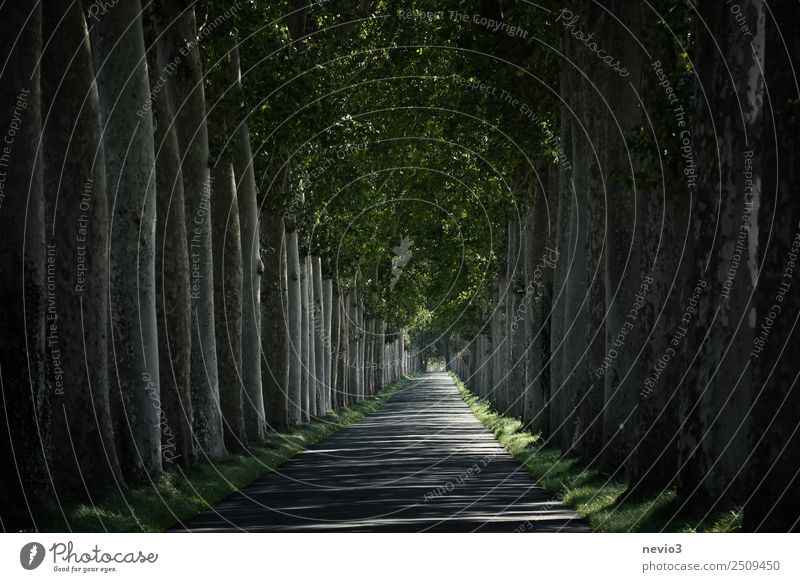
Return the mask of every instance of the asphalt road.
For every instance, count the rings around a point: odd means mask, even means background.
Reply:
[[[444,373],[428,373],[413,380],[380,410],[282,464],[277,471],[258,480],[204,512],[189,519],[172,531],[212,532],[229,531],[274,532],[367,532],[376,531],[399,532],[514,532],[589,532],[589,527],[574,511],[551,499],[517,461],[512,458],[462,401],[452,380]]]

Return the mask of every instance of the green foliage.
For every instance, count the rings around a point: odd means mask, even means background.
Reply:
[[[221,32],[203,38],[210,93],[215,93],[215,72],[232,36],[239,40],[243,86],[241,117],[249,122],[262,206],[286,216],[288,224],[298,226],[303,248],[326,258],[326,270],[345,288],[356,278],[370,314],[384,317],[392,329],[407,328],[418,344],[425,329],[440,335],[474,327],[502,258],[508,210],[527,202],[529,175],[556,160],[548,132],[558,133],[560,106],[558,91],[563,26],[555,20],[563,4],[550,1],[502,3],[498,1],[354,0],[312,3],[281,0],[274,2],[245,2]],[[691,78],[689,46],[690,11],[685,5],[666,1],[654,2],[653,28],[677,93],[687,104]],[[648,129],[642,128],[630,136],[630,146],[645,157],[639,180],[655,181],[663,164],[680,166],[673,119],[654,119],[662,152],[654,150]],[[413,255],[398,278],[392,269],[393,249],[405,236],[412,241]],[[214,1],[200,22],[210,22],[229,6]],[[497,30],[480,23],[490,20],[509,28]],[[656,115],[671,116],[668,108],[660,107]]]
[[[327,267],[344,287],[357,277],[369,310],[386,318],[392,329],[447,331],[452,322],[468,325],[487,296],[487,286],[497,269],[508,206],[523,202],[525,189],[520,187],[520,160],[547,164],[549,150],[540,124],[500,97],[503,91],[529,108],[529,114],[556,127],[557,61],[549,54],[560,38],[550,16],[540,8],[515,4],[501,10],[496,2],[406,2],[384,1],[321,2],[300,10],[303,2],[243,3],[224,34],[203,42],[210,94],[218,95],[218,64],[232,35],[238,38],[244,88],[244,113],[251,131],[262,205],[285,216],[300,229],[303,247],[328,259]],[[393,285],[392,250],[406,236],[412,241],[413,255]],[[520,29],[517,38],[472,21],[475,16],[496,19]],[[210,21],[225,5],[213,3],[202,20]],[[491,85],[494,93],[466,87],[465,82]],[[432,19],[419,19],[414,14],[437,11]]]

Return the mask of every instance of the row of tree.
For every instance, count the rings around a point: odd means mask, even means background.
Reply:
[[[98,491],[123,489],[132,481],[150,478],[176,464],[187,466],[256,444],[269,431],[296,425],[369,397],[421,364],[406,348],[403,329],[387,330],[387,323],[362,298],[360,277],[335,278],[329,260],[310,249],[295,213],[274,213],[258,191],[243,97],[236,30],[237,8],[210,3],[201,10],[191,2],[163,0],[143,6],[139,0],[105,3],[50,0],[43,2],[6,2],[1,9],[4,33],[0,110],[6,131],[2,154],[0,293],[4,303],[0,325],[0,417],[4,418],[0,450],[0,519],[4,527],[36,518],[31,508],[45,500],[59,502],[92,498]]]
[[[797,352],[800,347],[800,293],[797,277],[800,242],[800,207],[797,196],[797,81],[792,69],[800,59],[797,25],[786,5],[742,0],[732,12],[729,3],[699,3],[695,10],[656,14],[651,5],[612,1],[573,4],[554,14],[564,39],[560,84],[560,145],[565,155],[561,164],[536,167],[519,186],[532,194],[508,224],[504,256],[480,328],[451,338],[449,365],[475,391],[542,434],[548,444],[629,481],[628,495],[677,487],[679,502],[690,507],[744,506],[744,527],[751,531],[788,531],[800,528],[800,500],[797,496],[800,450]],[[623,70],[598,57],[598,50],[620,58]]]

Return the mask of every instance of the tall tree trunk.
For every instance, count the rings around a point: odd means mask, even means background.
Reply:
[[[121,470],[117,459],[111,415],[107,353],[108,309],[108,210],[103,158],[100,137],[100,116],[87,28],[80,4],[58,0],[44,7],[42,33],[49,41],[42,60],[42,102],[45,113],[43,132],[43,155],[46,228],[48,243],[47,281],[50,331],[49,352],[50,359],[49,380],[52,391],[52,472],[59,494],[70,496],[90,495],[94,489],[122,484]]]
[[[525,362],[529,351],[524,341],[524,327],[523,318],[525,311],[531,307],[525,302],[524,291],[525,287],[524,278],[524,266],[523,245],[521,241],[521,227],[518,215],[510,219],[508,224],[509,240],[509,245],[507,277],[509,282],[509,311],[506,322],[508,337],[507,355],[509,368],[508,373],[509,411],[512,416],[522,420],[524,413]]]
[[[800,137],[796,70],[800,57],[800,29],[795,7],[789,3],[774,3],[766,15],[764,52],[758,55],[763,63],[768,98],[765,102],[762,165],[763,169],[762,204],[759,214],[759,264],[764,261],[757,289],[758,317],[756,328],[758,343],[754,344],[751,356],[754,367],[754,407],[752,415],[753,448],[749,460],[749,481],[754,485],[746,501],[743,526],[746,531],[777,532],[800,531],[800,499],[797,494],[800,451],[800,415],[797,356],[800,351],[800,300],[798,268],[789,261],[796,261],[800,244],[800,202],[797,195],[800,178]],[[770,329],[765,343],[760,343],[765,326]],[[771,319],[777,303],[781,314]]]
[[[364,307],[361,293],[358,293],[358,299],[356,303],[356,328],[358,336],[356,354],[357,362],[355,368],[357,379],[356,383],[357,387],[357,399],[360,401],[364,399],[366,395],[365,378],[365,347],[368,339],[364,323]]]
[[[550,438],[551,356],[551,339],[553,320],[553,288],[554,270],[558,265],[561,254],[558,249],[556,238],[557,232],[556,213],[551,211],[558,206],[552,202],[558,197],[558,167],[548,166],[543,172],[545,178],[532,184],[532,199],[526,212],[525,241],[525,263],[526,283],[525,296],[528,306],[524,315],[529,354],[526,376],[526,397],[524,420],[536,431]]]
[[[566,166],[559,165],[559,173],[557,194],[555,235],[556,247],[559,253],[556,267],[553,274],[553,281],[550,344],[550,380],[549,421],[550,429],[548,442],[560,446],[565,442],[568,393],[566,380],[567,374],[566,364],[568,348],[568,321],[569,277],[574,257],[572,239],[573,168],[571,156]],[[572,114],[565,99],[560,109],[560,129],[561,145],[564,152],[572,153]],[[574,71],[568,64],[570,56],[570,44],[564,43],[565,65],[561,69],[559,83],[562,95],[570,95],[573,90]]]
[[[376,346],[375,353],[375,367],[373,373],[374,380],[373,381],[376,392],[383,390],[386,386],[384,379],[385,357],[385,333],[386,325],[384,320],[379,320],[377,327],[377,332],[375,342]]]
[[[3,250],[0,254],[0,297],[4,303],[0,315],[0,415],[4,419],[0,433],[0,456],[6,464],[0,475],[0,515],[6,528],[13,518],[27,520],[32,500],[50,495],[48,467],[50,392],[58,387],[49,387],[46,381],[46,352],[53,369],[59,356],[50,340],[46,349],[45,306],[45,233],[42,165],[37,152],[41,133],[41,110],[40,73],[37,64],[41,55],[41,3],[8,2],[0,8],[0,15],[7,30],[0,41],[0,54],[4,55],[0,96],[0,117],[5,134],[0,156],[0,169],[4,173],[0,188],[0,230],[3,234]]]
[[[602,271],[603,231],[605,227],[603,181],[594,151],[603,151],[603,135],[597,134],[590,102],[595,90],[575,67],[592,70],[584,46],[574,46],[576,41],[566,33],[565,52],[567,59],[565,63],[569,100],[577,119],[570,123],[573,166],[572,180],[569,186],[574,189],[570,215],[569,258],[571,262],[566,275],[566,286],[562,384],[552,388],[563,393],[560,397],[559,424],[553,428],[558,432],[562,448],[580,455],[587,461],[593,461],[601,446],[602,426],[600,420],[602,405],[602,386],[592,374],[602,360],[604,347],[602,322],[605,309]],[[608,17],[598,6],[592,5],[583,15],[587,21],[601,23]]]
[[[503,307],[501,288],[502,282],[495,282],[492,289],[491,332],[491,360],[488,398],[498,410],[502,411],[504,406],[502,391],[504,373],[502,359],[502,351],[504,346],[503,321]]]
[[[211,199],[212,234],[214,263],[214,305],[219,385],[226,449],[231,450],[242,448],[246,440],[244,420],[244,403],[241,371],[242,363],[241,351],[242,331],[242,282],[241,245],[234,173],[232,163],[225,158],[217,160],[212,169],[212,181],[214,193]],[[220,122],[220,130],[226,125]]]
[[[327,338],[325,331],[325,315],[323,299],[322,267],[320,257],[312,257],[311,262],[313,278],[314,298],[313,296],[314,324],[312,335],[314,336],[316,388],[316,408],[318,416],[323,416],[328,408],[325,397],[325,357]]]
[[[325,408],[326,410],[335,408],[332,398],[332,393],[334,366],[333,358],[335,341],[333,334],[337,332],[333,329],[334,315],[333,313],[334,309],[333,280],[329,278],[325,278],[322,282],[323,304],[323,310],[324,320],[323,324],[324,350],[324,378],[323,385]]]
[[[290,362],[289,323],[288,311],[289,299],[287,284],[287,251],[283,220],[272,212],[264,210],[262,214],[260,234],[262,239],[261,254],[264,266],[261,281],[262,308],[261,313],[261,342],[264,361],[261,368],[264,408],[268,428],[272,430],[285,429],[289,424],[289,410],[292,405],[289,396],[289,366]]]
[[[758,221],[761,192],[760,157],[752,153],[760,146],[764,84],[755,55],[764,55],[764,3],[749,0],[740,3],[743,12],[752,16],[752,38],[744,42],[740,28],[726,4],[700,4],[695,63],[697,84],[692,155],[697,168],[695,224],[693,228],[694,276],[706,283],[689,333],[692,341],[688,348],[695,361],[682,386],[681,417],[683,428],[679,442],[681,462],[678,486],[682,500],[716,501],[722,497],[738,503],[751,494],[741,470],[749,447],[747,430],[742,430],[752,402],[752,369],[749,359],[755,337],[756,313],[751,299],[758,274],[757,255],[758,229],[751,226]],[[747,188],[745,171],[751,172],[752,188]]]
[[[225,454],[220,397],[214,312],[214,272],[212,240],[211,199],[212,195],[206,105],[194,10],[193,6],[181,0],[162,0],[160,12],[161,28],[164,32],[164,62],[174,64],[166,85],[175,116],[175,127],[181,154],[189,255],[190,259],[192,332],[191,355],[191,391],[194,437],[200,454],[209,457],[218,457]]]
[[[310,318],[309,307],[310,293],[309,256],[300,256],[301,310],[301,337],[302,347],[301,352],[302,376],[301,406],[303,423],[309,421],[313,413],[311,399],[312,387],[314,380],[314,376],[311,370],[311,360],[313,353],[311,346],[312,334],[310,330]]]
[[[337,396],[340,408],[350,405],[348,385],[349,375],[350,341],[349,332],[350,328],[349,311],[349,294],[344,291],[340,291],[339,296],[338,308],[339,316],[339,332],[337,374]]]
[[[161,405],[162,459],[168,464],[177,459],[185,467],[192,464],[196,457],[192,432],[192,411],[190,374],[191,358],[191,340],[190,273],[187,238],[186,219],[181,162],[172,109],[166,96],[152,91],[149,101],[153,116],[156,164],[156,281]],[[168,75],[162,57],[159,20],[152,7],[146,11],[144,22],[150,88],[158,87]]]
[[[347,300],[348,311],[347,316],[348,337],[347,364],[347,383],[345,387],[348,405],[358,401],[359,397],[358,351],[358,311],[357,292],[354,287],[348,295]]]
[[[152,112],[141,110],[144,98],[150,94],[145,55],[140,0],[114,4],[92,28],[94,53],[102,121],[107,183],[111,195],[110,282],[113,374],[121,400],[125,424],[118,436],[122,437],[121,466],[131,478],[143,478],[161,471],[160,392],[158,337],[156,319],[155,243],[156,215],[155,165]]]
[[[233,160],[237,186],[237,196],[241,235],[242,259],[242,380],[244,391],[244,416],[246,437],[249,442],[257,442],[263,438],[266,430],[264,391],[262,384],[261,355],[261,277],[264,269],[260,257],[259,216],[257,198],[257,191],[248,124],[245,119],[236,119],[234,131]],[[240,103],[242,90],[238,46],[231,48],[231,59],[230,76]]]
[[[622,78],[610,68],[603,67],[599,83],[608,104],[597,118],[599,129],[606,137],[607,145],[601,156],[608,195],[604,286],[606,309],[604,356],[600,366],[590,371],[603,384],[604,402],[602,413],[603,459],[609,471],[621,470],[635,444],[634,415],[639,390],[646,371],[640,350],[646,343],[647,331],[642,324],[640,312],[652,282],[648,266],[643,262],[644,230],[646,206],[645,186],[638,177],[642,169],[642,154],[635,145],[636,131],[646,123],[639,101],[646,75],[652,75],[646,68],[639,38],[649,39],[651,32],[645,30],[646,6],[633,7],[621,0],[613,0],[607,6],[615,17],[606,20],[600,33],[602,41],[615,54],[625,54],[628,77]]]
[[[303,301],[302,292],[302,275],[298,244],[298,234],[296,230],[290,230],[286,232],[287,248],[287,259],[288,311],[286,315],[289,331],[289,381],[288,388],[289,410],[289,423],[293,425],[301,423],[303,419],[303,360],[302,355],[305,342],[303,338],[302,305]]]
[[[626,494],[634,498],[643,493],[666,491],[673,483],[677,474],[678,394],[682,391],[681,380],[685,371],[681,354],[672,343],[676,338],[691,289],[685,243],[689,236],[693,198],[686,187],[682,157],[677,156],[659,163],[658,187],[647,187],[646,181],[640,188],[639,199],[643,200],[642,272],[653,280],[638,314],[638,320],[641,348],[635,348],[643,373],[636,378],[636,397],[634,416],[626,425],[633,424],[632,447],[627,466],[629,486]],[[642,40],[652,59],[651,67],[660,62],[671,88],[679,86],[677,77],[679,49],[674,43],[672,30],[649,30]],[[660,119],[665,119],[669,126],[676,126],[674,109],[681,107],[688,111],[688,103],[677,101],[670,103],[654,70],[644,75],[640,95],[646,96],[647,112],[656,129],[660,129]],[[662,161],[662,148],[667,144],[659,143],[658,134],[653,134],[650,158]],[[662,358],[674,353],[676,357],[665,368]]]

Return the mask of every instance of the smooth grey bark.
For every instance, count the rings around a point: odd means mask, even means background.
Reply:
[[[302,286],[302,275],[298,244],[298,234],[296,230],[290,230],[286,232],[287,250],[287,262],[288,310],[285,315],[289,331],[289,379],[288,388],[289,410],[288,416],[290,425],[295,425],[302,422],[303,379],[303,360],[302,356],[304,342],[303,338],[302,305],[303,301]]]
[[[258,201],[253,158],[248,124],[245,119],[237,119],[234,123],[233,163],[237,184],[237,195],[242,253],[242,381],[244,389],[244,415],[246,438],[252,443],[263,439],[267,427],[265,414],[264,391],[262,384],[261,355],[261,279],[264,268],[261,261]],[[238,45],[234,45],[231,51],[230,77],[240,104],[242,89]]]
[[[337,383],[337,397],[341,407],[350,405],[349,378],[350,338],[350,330],[349,307],[350,297],[346,290],[340,290],[339,313],[339,337]]]
[[[374,380],[373,380],[375,391],[383,390],[386,386],[384,378],[385,360],[385,342],[386,324],[384,320],[380,320],[377,325],[375,344],[375,366],[373,374]]]
[[[214,304],[218,373],[220,388],[220,401],[223,418],[225,445],[228,450],[241,449],[246,441],[244,418],[244,402],[241,376],[242,358],[241,354],[242,330],[242,282],[241,245],[234,173],[232,163],[223,157],[217,160],[212,169],[212,181],[214,194],[211,199],[212,232],[214,263]],[[219,132],[226,126],[220,122]]]
[[[51,496],[47,466],[49,443],[49,389],[46,380],[46,294],[44,196],[41,158],[37,154],[41,132],[41,103],[40,74],[37,63],[41,54],[41,3],[9,2],[0,9],[0,16],[10,32],[0,36],[0,54],[4,55],[2,74],[3,88],[0,92],[0,114],[5,128],[13,128],[12,144],[5,143],[0,153],[5,174],[0,209],[0,230],[3,234],[3,250],[0,254],[0,295],[4,302],[0,315],[0,367],[3,395],[0,399],[0,413],[4,419],[0,435],[0,456],[16,467],[5,467],[0,474],[0,513],[4,524],[13,523],[14,518],[28,519],[27,500]]]
[[[690,241],[695,267],[690,285],[701,279],[706,282],[689,335],[692,339],[687,346],[695,361],[681,390],[680,417],[683,427],[678,443],[681,459],[678,487],[682,499],[741,502],[752,493],[740,467],[746,462],[749,436],[743,428],[752,403],[752,367],[749,362],[757,324],[752,295],[759,268],[756,262],[758,229],[752,227],[758,220],[761,197],[761,176],[760,157],[752,154],[752,191],[746,191],[744,169],[747,152],[756,149],[761,138],[764,89],[761,65],[753,53],[764,55],[765,4],[749,0],[740,4],[744,12],[752,16],[752,38],[743,43],[741,31],[726,5],[703,4],[696,7],[704,24],[698,24],[695,61],[697,85],[692,143],[697,170],[695,220]],[[741,248],[738,267],[733,264],[738,244]]]
[[[321,258],[312,256],[311,260],[314,294],[313,298],[314,318],[314,325],[311,332],[314,337],[316,389],[316,409],[319,416],[324,415],[328,407],[325,395],[326,379],[325,365],[326,357],[326,345],[329,341],[326,332],[326,317],[324,305]]]
[[[405,364],[405,341],[404,330],[400,329],[398,336],[397,356],[398,362],[398,379],[403,377],[406,373]]]
[[[334,317],[333,313],[334,309],[333,280],[325,277],[322,281],[323,334],[324,368],[323,389],[325,408],[326,410],[334,408],[332,397],[332,392],[333,380],[332,376],[334,368],[333,363],[333,358],[335,341],[333,335],[336,331],[333,328]]]
[[[243,258],[236,179],[233,163],[235,144],[235,122],[232,103],[235,91],[228,90],[238,79],[239,70],[238,59],[234,59],[234,34],[224,24],[220,32],[219,50],[221,57],[206,78],[207,95],[210,103],[207,127],[211,159],[211,181],[212,187],[211,210],[215,329],[219,386],[225,445],[228,450],[242,449],[247,441],[244,415],[245,395],[242,367]]]
[[[112,377],[119,394],[125,425],[117,434],[122,443],[119,453],[121,466],[126,475],[135,479],[161,472],[160,385],[158,339],[156,316],[155,242],[156,212],[155,167],[152,112],[142,110],[143,99],[150,94],[145,55],[140,0],[134,0],[111,6],[91,30],[102,123],[107,185],[111,201],[110,268],[110,299],[112,339]]]
[[[373,360],[372,359],[373,331],[373,319],[368,319],[362,315],[365,338],[362,347],[363,357],[362,364],[363,376],[364,396],[368,397],[372,395],[371,373]]]
[[[342,404],[341,391],[340,384],[341,380],[342,343],[341,314],[341,299],[338,285],[332,281],[331,316],[331,357],[330,380],[330,398],[331,406],[334,410],[340,408]]]
[[[175,127],[181,154],[191,281],[192,344],[191,349],[191,378],[194,437],[200,454],[207,457],[219,457],[225,454],[219,383],[214,308],[212,226],[210,211],[212,192],[205,94],[193,5],[180,0],[163,0],[159,12],[162,19],[161,28],[164,32],[164,61],[177,64],[165,83],[175,117]]]
[[[301,304],[300,312],[301,316],[301,348],[300,355],[302,370],[301,399],[302,422],[307,422],[312,414],[310,395],[314,379],[310,367],[312,352],[310,343],[311,339],[309,309],[309,257],[305,255],[300,257],[300,282]]]
[[[111,414],[107,352],[108,330],[108,211],[103,152],[101,147],[99,105],[86,23],[79,3],[59,0],[48,3],[43,9],[42,35],[49,40],[42,59],[41,96],[44,116],[43,137],[43,156],[47,253],[48,317],[53,340],[48,347],[48,378],[52,391],[52,474],[58,494],[85,499],[91,487],[108,487],[124,483],[116,453]]]
[[[191,360],[191,328],[190,271],[188,251],[185,207],[180,152],[175,131],[173,112],[166,96],[152,92],[148,102],[153,116],[154,129],[156,194],[156,290],[161,403],[162,460],[165,464],[177,461],[185,468],[196,460],[192,430],[192,411],[190,374]],[[162,41],[157,40],[160,33],[158,25],[159,19],[152,9],[146,11],[143,20],[150,86],[155,88],[166,74],[163,61],[159,57]]]
[[[365,326],[364,306],[363,305],[362,294],[358,291],[358,300],[356,306],[356,323],[357,337],[356,364],[354,370],[357,378],[356,382],[357,388],[356,393],[359,401],[365,399],[366,395],[365,361],[366,353],[365,349],[368,338]]]
[[[318,412],[318,404],[319,378],[317,374],[317,363],[316,359],[317,351],[317,339],[316,335],[317,319],[317,314],[315,310],[316,304],[316,290],[314,282],[314,257],[309,254],[306,258],[307,292],[307,300],[308,324],[307,335],[309,342],[308,359],[309,395],[309,411],[311,417],[317,416]]]
[[[359,392],[358,355],[359,348],[358,309],[357,289],[353,288],[348,295],[347,300],[348,312],[347,310],[348,343],[347,358],[346,362],[347,366],[347,383],[346,387],[347,399],[348,405],[359,401]]]
[[[369,392],[370,396],[374,395],[376,391],[375,378],[375,371],[378,359],[377,354],[378,321],[374,318],[370,318],[369,323],[370,340],[369,343],[369,364],[365,371],[369,387]]]
[[[272,431],[286,428],[289,424],[289,323],[287,318],[288,300],[286,246],[283,220],[273,213],[265,210],[262,214],[260,231],[261,241],[261,255],[264,267],[261,279],[261,347],[263,362],[261,368],[264,409],[267,426]]]

